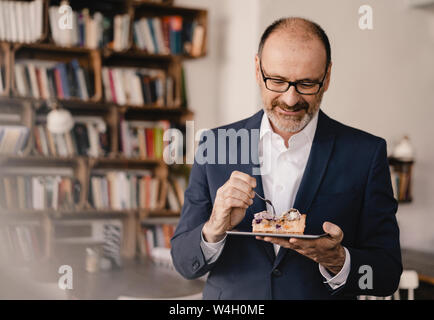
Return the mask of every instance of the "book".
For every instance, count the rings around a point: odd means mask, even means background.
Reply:
[[[71,28],[60,28],[59,23],[64,16],[59,15],[59,6],[49,6],[49,23],[53,39],[55,43],[61,46],[76,47],[86,47],[92,49],[97,49],[106,47],[117,51],[126,49],[128,47],[129,31],[129,16],[127,13],[123,14],[118,14],[112,17],[106,16],[101,12],[97,11],[91,13],[88,7],[80,10],[73,10],[71,19]]]
[[[107,209],[109,208],[114,210],[135,209],[139,208],[144,209],[153,209],[157,208],[159,196],[159,180],[151,175],[150,171],[130,171],[126,170],[120,171],[105,170],[102,172],[95,171],[91,173],[90,184],[89,203],[98,209]]]
[[[180,211],[180,205],[176,196],[176,194],[174,188],[172,184],[168,183],[167,188],[167,201],[169,209],[173,211]]]
[[[0,154],[14,155],[21,154],[24,150],[27,144],[29,137],[30,133],[30,129],[25,126],[19,125],[0,125]]]
[[[193,33],[192,46],[191,50],[191,54],[193,57],[197,57],[201,55],[203,46],[205,32],[205,28],[201,25],[196,24],[194,28]]]
[[[0,1],[0,41],[7,41],[28,43],[37,41],[43,36],[43,0],[35,0],[31,1]]]

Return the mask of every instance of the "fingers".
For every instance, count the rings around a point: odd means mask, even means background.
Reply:
[[[224,206],[226,209],[235,208],[242,208],[246,209],[248,208],[250,204],[248,204],[243,200],[232,197],[226,197],[224,200]]]
[[[234,204],[239,204],[235,207],[245,208],[253,204],[254,192],[252,189],[256,186],[256,180],[248,175],[244,173],[238,171],[234,171],[231,175],[230,179],[218,190],[218,195],[219,199],[223,202],[226,208],[230,208],[227,206]],[[241,200],[242,204],[239,203]]]
[[[240,179],[236,178],[231,178],[225,186],[225,191],[230,194],[235,191],[232,189],[237,189],[237,190],[242,192],[242,193],[246,194],[247,197],[252,198],[254,197],[254,192],[252,189],[251,185]]]
[[[234,178],[240,179],[241,180],[248,184],[251,188],[255,188],[256,186],[256,179],[245,173],[238,171],[233,171],[231,175],[231,176],[230,180]]]
[[[335,240],[339,243],[342,241],[344,234],[343,236],[343,232],[340,227],[330,222],[324,222],[323,225],[323,230],[330,235],[331,238]]]

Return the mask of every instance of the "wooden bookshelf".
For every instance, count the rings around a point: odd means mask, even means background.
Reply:
[[[182,124],[186,119],[192,119],[194,115],[182,102],[182,65],[185,60],[193,60],[206,56],[207,49],[206,42],[207,10],[174,6],[172,1],[153,2],[128,0],[123,2],[99,1],[74,1],[70,3],[73,10],[80,10],[86,7],[92,12],[99,11],[111,18],[117,14],[124,13],[130,15],[128,46],[123,50],[118,51],[109,46],[93,49],[86,47],[72,47],[57,45],[53,38],[49,18],[49,7],[61,3],[55,0],[43,0],[42,36],[32,43],[24,43],[0,40],[0,63],[5,73],[5,91],[0,96],[0,112],[15,113],[20,117],[19,124],[31,129],[26,148],[19,154],[0,154],[1,176],[10,168],[30,167],[57,168],[70,167],[81,186],[79,202],[71,209],[47,209],[41,210],[10,208],[0,209],[0,221],[7,223],[18,223],[35,220],[40,222],[43,227],[47,259],[52,255],[52,235],[53,221],[60,219],[122,219],[124,225],[125,245],[122,252],[125,257],[135,256],[136,231],[142,220],[151,219],[173,219],[179,216],[180,212],[169,209],[165,204],[157,209],[133,209],[121,210],[93,208],[88,201],[90,178],[93,169],[101,169],[118,171],[133,170],[148,170],[166,184],[172,168],[161,159],[153,158],[127,158],[120,151],[120,140],[119,123],[121,118],[148,121],[168,120],[172,123]],[[29,96],[20,96],[17,91],[14,67],[19,59],[34,60],[47,60],[67,63],[74,59],[91,74],[94,91],[87,101],[74,97],[67,99],[52,98],[63,108],[69,110],[73,116],[90,116],[101,117],[107,125],[110,144],[109,153],[105,156],[94,157],[81,155],[69,156],[46,156],[39,154],[35,149],[35,138],[32,133],[39,120],[50,110],[46,99]],[[112,66],[159,68],[174,78],[177,103],[171,106],[158,106],[150,104],[138,105],[119,105],[105,99],[102,75],[102,68]],[[181,16],[187,21],[195,21],[205,28],[204,36],[200,53],[194,56],[188,53],[172,54],[153,54],[140,49],[134,44],[133,25],[136,20],[142,17],[161,17],[173,15]]]
[[[411,203],[413,199],[412,194],[412,174],[414,162],[413,160],[400,159],[392,157],[388,157],[390,167],[392,184],[393,189],[395,198],[401,203]]]

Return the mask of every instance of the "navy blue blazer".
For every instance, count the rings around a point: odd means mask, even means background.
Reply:
[[[351,268],[346,283],[335,291],[325,284],[317,263],[292,250],[281,248],[276,258],[272,244],[246,236],[227,236],[223,250],[216,262],[210,264],[206,262],[200,246],[202,226],[210,217],[217,191],[229,178],[233,170],[237,170],[252,175],[252,169],[257,163],[257,149],[258,135],[251,135],[252,157],[240,164],[240,149],[226,149],[226,159],[235,152],[239,156],[237,164],[218,164],[218,149],[215,150],[215,163],[199,164],[196,160],[192,169],[179,224],[171,241],[171,253],[176,270],[187,279],[194,279],[210,272],[203,292],[203,299],[354,299],[358,295],[369,295],[384,296],[393,294],[399,283],[402,267],[398,227],[396,219],[397,203],[393,196],[385,140],[362,131],[342,124],[330,118],[320,110],[317,128],[304,174],[293,207],[307,214],[305,234],[323,234],[322,223],[328,221],[338,225],[344,232],[343,244],[350,252]],[[263,112],[262,110],[251,117],[223,127],[213,129],[217,141],[217,129],[245,129],[249,132],[260,127]],[[236,229],[251,232],[251,223],[254,214],[265,209],[265,203],[255,196],[254,203],[247,209],[245,217]],[[263,195],[261,176],[256,174],[257,183],[256,192]],[[366,280],[370,273],[365,265],[372,269],[372,288]]]

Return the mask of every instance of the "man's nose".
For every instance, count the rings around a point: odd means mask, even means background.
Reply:
[[[291,106],[295,105],[299,102],[300,98],[300,96],[295,89],[294,85],[293,87],[292,85],[286,92],[282,93],[281,97],[281,101],[285,103],[286,105]]]

